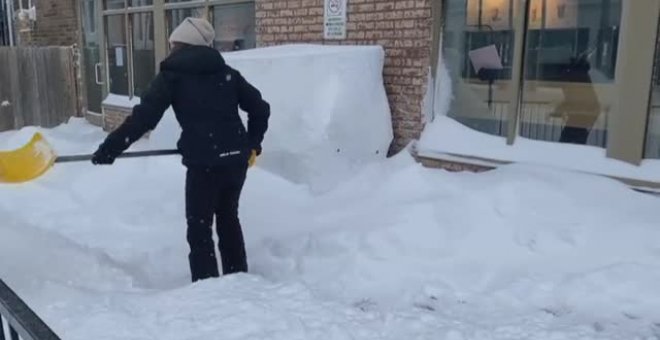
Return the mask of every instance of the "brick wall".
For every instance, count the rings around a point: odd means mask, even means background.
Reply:
[[[432,36],[432,0],[348,0],[348,8],[347,39],[341,41],[323,40],[323,22],[324,0],[256,0],[256,21],[258,46],[264,46],[300,42],[323,44],[350,44],[367,45],[376,44],[385,47],[386,56],[384,72],[385,84],[392,111],[395,140],[392,149],[397,152],[412,139],[417,138],[423,127],[422,114],[422,103],[426,88],[428,72],[431,58]]]
[[[79,28],[77,14],[78,1],[74,0],[40,0],[36,2],[37,6],[37,20],[31,32],[22,35],[22,44],[42,46],[69,46],[79,43]]]
[[[131,114],[132,110],[131,108],[117,107],[108,105],[104,105],[103,110],[104,114],[102,124],[104,130],[109,132],[114,130],[119,127],[130,114]]]
[[[452,161],[440,159],[415,156],[416,160],[421,164],[426,167],[430,168],[443,169],[450,172],[473,172],[477,173],[489,171],[495,168],[492,166],[488,166],[472,164],[465,162]]]
[[[124,107],[109,105],[104,105],[103,108],[104,115],[95,117],[92,116],[88,118],[92,124],[96,124],[102,126],[103,130],[107,132],[113,131],[119,127],[132,113],[132,107]],[[151,134],[151,131],[147,131],[141,138],[149,138]]]

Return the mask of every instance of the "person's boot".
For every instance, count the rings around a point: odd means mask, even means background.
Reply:
[[[219,272],[216,258],[214,252],[196,253],[196,254],[191,252],[189,255],[189,259],[191,275],[192,283],[197,281],[215,277],[219,277]]]

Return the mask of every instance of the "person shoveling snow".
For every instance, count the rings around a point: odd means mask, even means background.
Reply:
[[[187,167],[185,200],[188,229],[187,237],[190,248],[189,259],[192,282],[220,275],[214,249],[211,227],[215,215],[216,220],[223,274],[246,272],[248,268],[242,230],[238,216],[238,204],[248,167],[254,164],[256,157],[261,154],[261,145],[268,127],[271,106],[262,97],[260,91],[253,86],[237,71],[226,64],[218,51],[210,47],[215,37],[214,29],[210,23],[204,19],[186,18],[170,35],[171,53],[161,64],[161,70],[126,121],[107,137],[94,154],[92,163],[98,165],[110,165],[124,151],[147,132],[155,128],[167,109],[172,106],[182,131],[178,146],[183,163]],[[248,113],[247,130],[239,115],[239,108]]]

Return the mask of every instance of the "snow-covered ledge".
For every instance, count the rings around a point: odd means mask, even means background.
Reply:
[[[660,160],[644,160],[639,167],[628,163],[606,157],[606,150],[598,147],[539,141],[518,137],[513,145],[507,145],[505,138],[488,134],[473,130],[446,116],[441,115],[435,117],[433,121],[427,124],[420,139],[414,148],[418,157],[444,160],[450,162],[461,162],[478,166],[493,167],[509,163],[523,163],[539,165],[567,170],[597,174],[624,180],[633,186],[643,189],[660,190]]]
[[[123,95],[110,94],[102,101],[102,115],[103,122],[102,126],[104,130],[109,131],[113,130],[121,124],[131,113],[134,106],[140,103],[140,97],[135,97],[131,98]]]

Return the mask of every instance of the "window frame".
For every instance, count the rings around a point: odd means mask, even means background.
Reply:
[[[256,7],[256,0],[189,0],[184,2],[166,3],[165,0],[153,0],[153,5],[136,6],[130,7],[128,0],[124,0],[124,8],[118,9],[105,9],[105,0],[98,7],[98,14],[97,29],[100,29],[99,35],[100,45],[104,51],[101,56],[101,61],[104,65],[103,70],[103,79],[107,79],[109,72],[107,60],[107,54],[106,17],[113,15],[123,15],[125,20],[126,25],[125,32],[127,44],[128,66],[129,78],[129,98],[134,98],[134,89],[135,79],[133,51],[133,38],[131,33],[132,25],[131,14],[142,13],[151,13],[153,20],[154,43],[156,72],[161,61],[167,57],[168,46],[166,34],[166,11],[170,10],[194,8],[203,8],[204,17],[210,20],[211,16],[211,10],[214,6],[218,6],[238,4],[254,4]],[[103,96],[106,97],[109,93],[109,83],[107,80],[103,89]]]

